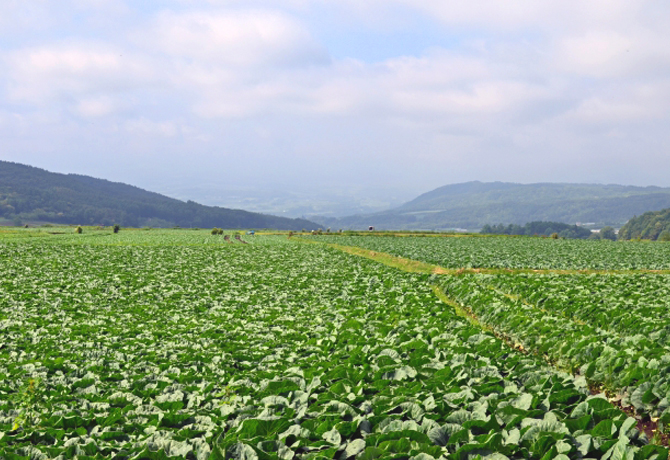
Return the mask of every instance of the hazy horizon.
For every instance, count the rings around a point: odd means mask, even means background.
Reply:
[[[0,159],[27,164],[56,172],[83,174],[129,184],[168,195],[220,206],[246,202],[255,210],[276,195],[317,208],[347,204],[373,210],[396,205],[438,187],[472,180],[526,183],[551,182],[670,186],[669,116],[670,5],[658,1],[548,2],[479,0],[471,2],[386,0],[326,2],[322,0],[172,0],[148,4],[118,0],[46,0],[39,2],[8,1],[0,4],[0,133],[2,137]],[[330,203],[323,197],[338,196]]]
[[[204,205],[237,209],[292,218],[332,218],[351,217],[355,215],[366,215],[398,208],[422,196],[443,188],[465,185],[474,182],[486,184],[488,182],[470,181],[466,182],[446,184],[431,190],[426,190],[414,195],[400,196],[391,191],[382,189],[372,191],[353,188],[342,189],[334,188],[322,188],[315,190],[307,190],[288,187],[284,189],[255,189],[251,187],[243,187],[224,189],[217,189],[214,184],[203,184],[187,185],[182,187],[166,185],[161,189],[148,189],[146,190],[184,201],[193,200]],[[565,183],[551,182],[531,183],[494,181],[487,184],[496,183],[510,185],[530,186],[553,185],[590,185],[636,187],[629,184]],[[655,185],[649,185],[641,188],[661,188]],[[110,180],[104,177],[93,177],[97,179]],[[127,183],[126,185],[137,186],[137,184]]]

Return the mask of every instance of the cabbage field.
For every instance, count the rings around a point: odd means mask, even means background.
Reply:
[[[302,239],[268,235],[242,236],[248,245],[200,230],[158,230],[86,231],[80,234],[28,230],[0,236],[0,458],[235,459],[513,459],[667,459],[667,449],[639,428],[649,419],[663,423],[668,405],[667,280],[666,275],[434,275],[409,273],[328,247],[329,237]],[[623,268],[626,258],[614,250],[599,257],[603,266]],[[410,238],[379,238],[378,245],[398,244],[395,253],[407,256]],[[666,247],[647,245],[627,264],[643,268],[645,255]],[[530,246],[525,255],[516,250],[517,263],[542,259],[539,246]],[[513,255],[484,246],[482,260],[511,260]],[[553,264],[569,265],[577,257],[554,254],[548,255]],[[489,239],[468,238],[473,255]],[[665,267],[662,253],[648,260],[653,267]],[[432,238],[434,244],[452,244],[449,238]],[[419,243],[415,255],[428,251]]]
[[[459,236],[449,237],[431,236],[385,237],[365,236],[321,236],[313,238],[322,241],[365,248],[411,259],[419,260],[449,268],[567,269],[600,270],[631,270],[636,269],[659,270],[670,270],[670,245],[631,241],[614,242],[607,240],[583,240],[528,237],[473,237]]]

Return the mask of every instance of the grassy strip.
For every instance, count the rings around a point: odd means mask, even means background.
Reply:
[[[399,269],[407,272],[427,274],[437,273],[441,267],[418,261],[395,256],[385,253],[365,249],[353,246],[346,246],[335,244],[328,244],[328,246],[350,254],[370,259],[391,267]]]
[[[439,300],[453,308],[458,316],[465,318],[468,322],[477,327],[490,332],[495,333],[495,331],[490,327],[480,322],[479,318],[470,310],[447,296],[443,290],[437,285],[432,285],[432,289]]]
[[[295,235],[291,238],[301,242],[324,244],[336,249],[355,255],[363,257],[412,273],[436,274],[451,275],[474,274],[509,275],[524,274],[557,274],[561,275],[596,274],[604,275],[615,274],[670,274],[670,269],[658,270],[646,269],[616,270],[577,269],[573,270],[557,269],[520,269],[498,268],[469,268],[451,269],[428,263],[400,257],[382,252],[365,249],[355,246],[349,246],[330,243],[323,243],[319,241],[301,238]]]
[[[504,334],[490,326],[481,322],[477,316],[466,306],[462,305],[453,299],[447,296],[443,290],[438,285],[431,285],[433,291],[440,301],[452,307],[458,316],[465,318],[470,324],[492,334],[497,338],[503,341],[511,348],[524,354],[529,354],[529,350],[525,349],[521,344],[517,343],[510,337]],[[546,356],[541,357],[546,361]]]

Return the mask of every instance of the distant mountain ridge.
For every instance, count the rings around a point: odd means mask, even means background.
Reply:
[[[499,182],[486,183],[475,181],[444,186],[428,192],[394,209],[374,214],[351,216],[339,219],[314,219],[325,225],[338,228],[364,228],[371,225],[379,229],[408,229],[441,230],[460,228],[474,230],[489,224],[523,224],[536,221],[548,221],[568,223],[594,223],[600,225],[620,226],[634,216],[649,211],[670,207],[670,188],[590,184],[548,183],[522,184]]]
[[[59,174],[22,164],[0,161],[0,217],[17,221],[42,221],[65,224],[106,225],[118,224],[124,226],[138,227],[145,226],[164,227],[179,226],[183,227],[266,228],[286,230],[313,229],[319,225],[304,219],[293,219],[218,207],[201,205],[192,201],[185,202],[129,185],[76,174]]]

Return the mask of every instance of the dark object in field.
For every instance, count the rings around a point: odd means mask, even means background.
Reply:
[[[234,235],[235,239],[244,244],[246,244],[248,243],[240,238],[242,237],[238,234]]]
[[[113,227],[113,233],[118,233],[120,229],[120,226],[117,224],[116,223]]]
[[[232,241],[230,241],[230,237],[229,235],[225,235],[224,238],[225,241],[230,242]]]
[[[369,226],[368,229],[370,231],[374,231],[374,226]]]

